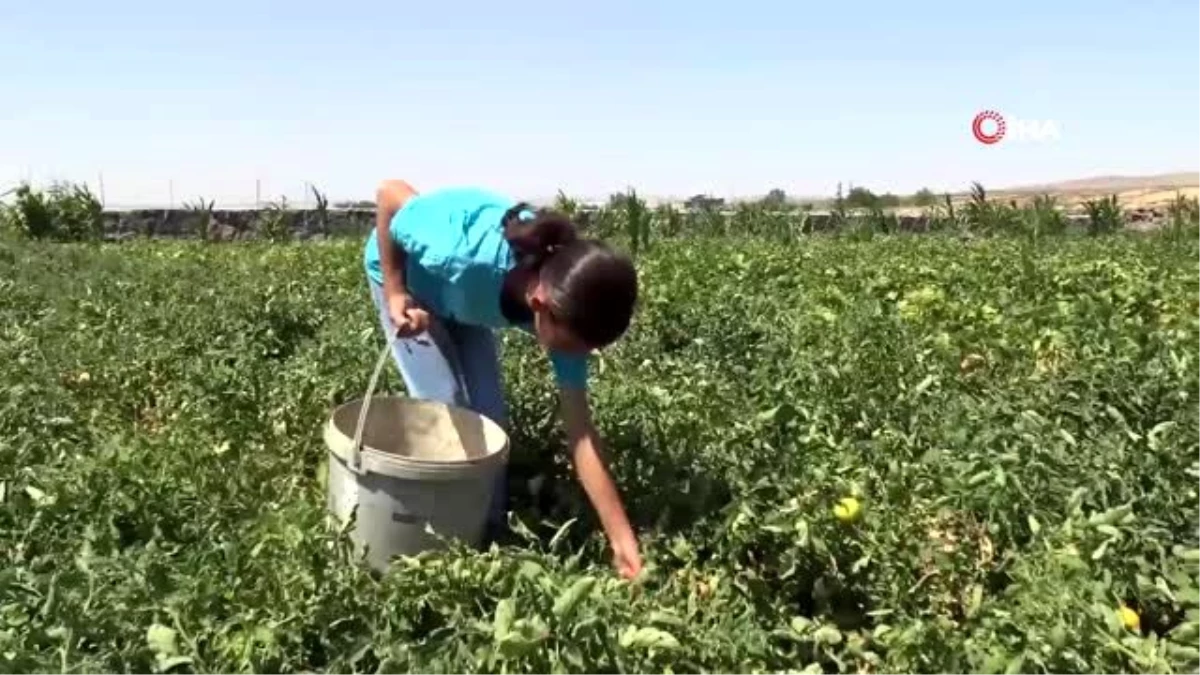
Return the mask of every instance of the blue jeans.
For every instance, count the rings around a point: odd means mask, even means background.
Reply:
[[[508,424],[508,411],[503,389],[497,341],[492,329],[466,325],[434,315],[430,335],[398,340],[394,343],[393,354],[410,397],[419,399],[432,400],[469,409],[489,418],[507,430]],[[491,526],[501,526],[506,522],[507,500],[507,476],[502,471],[497,478],[488,519]],[[395,335],[396,329],[387,311],[383,287],[368,278],[372,296],[386,340]]]

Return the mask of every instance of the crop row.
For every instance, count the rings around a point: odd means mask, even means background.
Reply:
[[[623,240],[629,247],[639,251],[657,240],[693,237],[757,236],[788,240],[821,233],[847,234],[859,238],[895,233],[946,232],[969,236],[1018,235],[1034,239],[1080,231],[1094,236],[1122,231],[1132,224],[1164,230],[1181,240],[1195,235],[1200,227],[1200,208],[1195,198],[1178,197],[1161,215],[1125,211],[1115,195],[1084,202],[1082,213],[1069,213],[1052,195],[1038,195],[1022,203],[993,199],[980,184],[973,184],[970,198],[960,204],[945,194],[943,201],[926,203],[920,213],[897,213],[878,200],[855,194],[835,198],[827,212],[770,198],[727,206],[719,201],[694,198],[682,207],[670,203],[651,207],[633,191],[615,195],[603,206],[584,205],[560,193],[553,206],[573,216],[596,237]],[[297,238],[363,236],[373,226],[374,208],[331,209],[327,198],[314,188],[315,208],[295,210],[283,198],[254,211],[220,211],[210,199],[185,203],[182,209],[107,212],[85,185],[59,184],[42,191],[24,185],[14,190],[8,204],[0,203],[0,232],[16,238],[68,241],[146,237],[194,238],[211,241],[254,238],[279,242]]]
[[[361,394],[381,342],[362,277],[359,241],[277,245],[142,241],[102,245],[0,244],[0,671],[36,671],[831,672],[1192,672],[1197,668],[1198,386],[1197,242],[1119,235],[1055,239],[922,237],[673,240],[650,246],[637,259],[646,292],[632,334],[596,361],[595,414],[649,561],[644,579],[626,583],[613,575],[593,519],[564,459],[546,361],[524,335],[504,336],[504,376],[514,418],[511,478],[517,540],[479,553],[460,549],[399,562],[381,579],[368,574],[325,518],[319,430],[332,406]],[[833,509],[850,496],[862,507],[857,518],[836,518]],[[385,388],[403,390],[396,373],[388,372]]]

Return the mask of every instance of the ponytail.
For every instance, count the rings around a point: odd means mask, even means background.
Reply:
[[[519,203],[506,212],[503,219],[503,234],[513,252],[517,267],[536,272],[539,283],[546,289],[549,314],[591,348],[600,348],[613,342],[628,329],[637,302],[638,284],[636,271],[630,259],[597,240],[580,238],[572,221],[563,214],[547,210],[535,210],[527,204]],[[502,308],[507,303],[516,317],[520,303],[504,300],[511,295],[502,295]],[[506,283],[516,278],[509,274]]]
[[[504,235],[514,253],[518,267],[538,270],[556,252],[562,247],[577,241],[578,237],[574,224],[565,216],[556,212],[541,210],[535,212],[531,206],[523,202],[509,209],[505,214],[503,221]]]

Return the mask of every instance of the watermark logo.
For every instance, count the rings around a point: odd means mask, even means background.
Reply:
[[[977,141],[986,145],[994,145],[1007,138],[1018,142],[1043,142],[1060,140],[1060,126],[1055,120],[1039,120],[1019,119],[1013,116],[1006,116],[995,110],[984,110],[976,114],[971,125],[972,134]]]

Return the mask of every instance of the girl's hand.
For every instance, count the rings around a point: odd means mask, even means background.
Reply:
[[[419,335],[428,329],[430,320],[428,312],[418,306],[410,295],[405,292],[395,292],[390,294],[387,301],[389,317],[396,328],[399,336],[403,338],[409,338]]]
[[[640,574],[643,566],[636,538],[631,534],[626,538],[620,538],[612,542],[613,556],[613,563],[618,573],[625,579],[632,580]]]
[[[634,579],[641,571],[643,566],[635,533],[628,520],[621,498],[599,451],[599,438],[592,424],[586,392],[578,389],[563,389],[561,393],[561,411],[566,428],[573,466],[580,482],[598,516],[613,552],[613,562],[619,574],[626,579]]]

